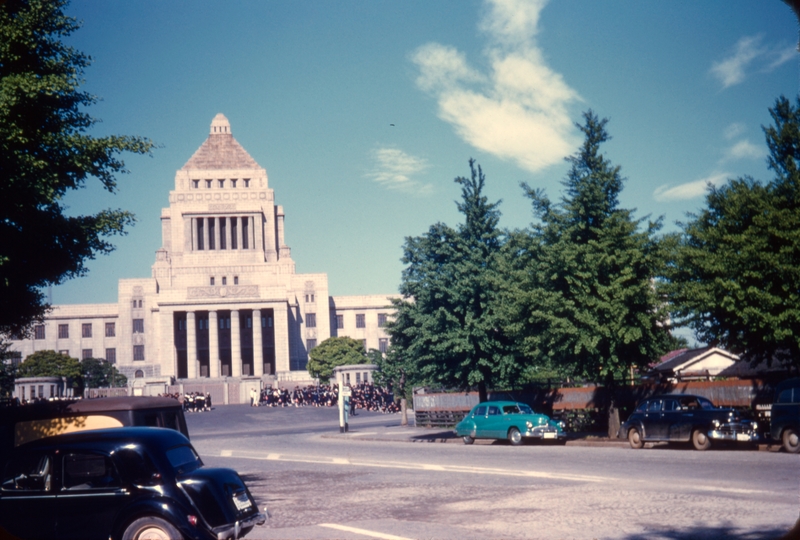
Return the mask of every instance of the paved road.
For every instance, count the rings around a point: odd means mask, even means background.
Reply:
[[[399,427],[399,416],[363,413],[351,420],[349,434],[339,435],[336,410],[307,408],[252,408],[245,406],[225,406],[211,412],[187,415],[192,441],[208,465],[233,467],[243,475],[259,503],[270,507],[271,522],[247,535],[253,539],[338,538],[348,539],[391,538],[493,539],[498,538],[567,539],[656,539],[725,538],[755,540],[778,538],[793,525],[800,511],[800,456],[746,449],[721,449],[704,452],[664,445],[638,451],[615,443],[591,446],[539,444],[512,447],[506,444],[412,444],[407,441],[430,432]]]

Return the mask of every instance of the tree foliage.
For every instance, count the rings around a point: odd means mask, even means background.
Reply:
[[[367,363],[368,359],[361,341],[347,337],[332,337],[325,340],[309,352],[309,358],[307,369],[310,375],[323,381],[331,379],[334,367],[345,365],[357,365]]]
[[[124,387],[127,385],[127,377],[119,372],[115,366],[103,359],[91,358],[85,358],[80,361],[83,381],[85,388]]]
[[[776,177],[765,185],[749,177],[737,178],[720,187],[710,186],[706,198],[706,208],[697,214],[689,214],[690,222],[682,224],[683,236],[673,238],[675,248],[669,269],[667,290],[677,321],[692,328],[700,340],[740,353],[754,363],[775,360],[800,369],[800,98],[793,104],[784,97],[779,97],[770,112],[775,125],[763,127],[769,152],[768,164]]]
[[[17,372],[17,377],[21,378],[30,377],[66,377],[71,383],[73,388],[83,388],[83,375],[80,361],[67,355],[51,350],[44,350],[38,351],[28,356],[20,365]]]
[[[10,343],[0,334],[0,398],[10,398],[14,390],[14,384],[17,374],[17,368],[9,351]]]
[[[534,364],[587,380],[609,384],[626,376],[632,366],[646,366],[665,352],[669,337],[666,327],[666,314],[652,284],[662,260],[656,233],[661,224],[651,222],[641,231],[642,221],[632,218],[632,211],[619,208],[618,198],[624,183],[619,166],[612,165],[600,151],[600,146],[610,138],[605,128],[607,121],[588,111],[584,116],[584,123],[576,126],[585,134],[584,142],[577,153],[567,159],[571,167],[564,182],[565,194],[559,204],[553,204],[543,192],[522,184],[539,220],[528,234],[517,234],[508,246],[516,270],[514,294],[517,298],[514,331],[526,355]]]
[[[78,23],[63,12],[66,2],[61,0],[6,0],[0,3],[0,239],[0,329],[20,335],[33,320],[41,318],[48,309],[42,288],[86,273],[85,261],[114,250],[106,237],[124,233],[124,227],[133,223],[133,214],[120,210],[103,210],[93,215],[67,216],[62,200],[67,192],[84,187],[87,178],[94,177],[110,192],[116,192],[116,175],[125,172],[124,163],[116,156],[122,152],[148,153],[154,145],[149,140],[130,136],[93,137],[86,132],[97,122],[82,109],[97,102],[96,96],[80,91],[84,69],[91,63],[89,57],[64,44],[62,40],[78,29]]]
[[[480,167],[470,160],[471,178],[458,177],[454,181],[461,186],[461,200],[456,206],[466,221],[454,229],[442,223],[433,224],[423,236],[406,238],[403,260],[405,264],[400,289],[403,298],[394,302],[397,311],[395,319],[388,327],[398,357],[414,363],[414,381],[463,390],[478,388],[481,400],[486,400],[487,388],[494,387],[508,388],[517,385],[523,367],[516,359],[511,341],[504,335],[502,321],[499,315],[501,277],[498,273],[497,258],[503,237],[498,227],[499,216],[498,203],[490,203],[484,194],[485,178]]]

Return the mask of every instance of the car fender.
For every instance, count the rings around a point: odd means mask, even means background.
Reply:
[[[627,439],[629,433],[632,429],[636,429],[639,433],[643,441],[647,438],[647,434],[643,422],[639,421],[634,421],[629,423],[627,422],[623,424],[619,433],[622,436],[618,438]]]

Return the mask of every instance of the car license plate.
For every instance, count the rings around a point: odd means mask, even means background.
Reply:
[[[246,493],[247,492],[241,492],[233,496],[233,501],[237,509],[241,511],[249,508],[252,504]]]
[[[736,440],[739,441],[748,441],[750,440],[750,436],[746,434],[737,434],[736,436]]]
[[[558,436],[557,435],[556,433],[547,432],[543,434],[543,438],[548,439],[554,439]]]

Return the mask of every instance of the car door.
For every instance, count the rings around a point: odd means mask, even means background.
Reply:
[[[504,438],[507,434],[503,431],[504,423],[504,418],[500,409],[499,406],[493,405],[489,405],[485,422],[485,426],[486,436],[490,438]]]
[[[110,456],[102,453],[87,451],[65,451],[60,460],[61,468],[61,483],[57,498],[58,525],[57,530],[59,539],[90,540],[108,540],[115,519],[123,505],[127,503],[130,496],[128,491],[124,488],[119,474]]]
[[[660,440],[666,437],[666,429],[662,420],[662,399],[653,399],[648,401],[644,415],[643,423],[644,431],[644,438],[650,440]]]
[[[685,424],[680,405],[676,399],[663,399],[662,406],[662,424],[664,431],[664,438],[671,441],[677,441],[684,440],[682,425]]]
[[[33,540],[55,538],[56,508],[55,488],[53,480],[53,457],[49,452],[40,451],[13,456],[6,466],[0,485],[0,525],[8,532],[16,537]]]
[[[485,425],[487,407],[484,405],[479,405],[474,409],[474,413],[471,416],[471,420],[473,424],[473,429],[470,435],[476,438],[486,437],[484,423]]]

